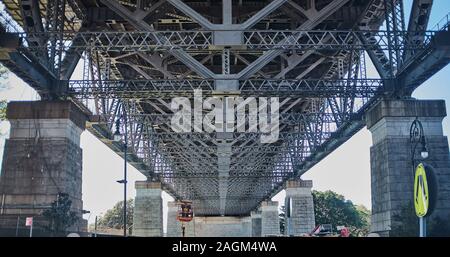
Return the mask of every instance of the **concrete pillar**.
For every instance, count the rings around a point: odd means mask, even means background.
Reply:
[[[178,211],[178,206],[177,202],[168,202],[167,231],[167,237],[181,237],[182,235],[182,223],[177,219]],[[195,235],[194,220],[193,220],[189,222],[184,222],[185,232],[185,237],[194,237]]]
[[[278,202],[274,201],[265,201],[261,203],[261,235],[262,237],[269,236],[276,236],[280,235],[280,224],[278,208]]]
[[[133,221],[133,236],[150,237],[163,236],[163,219],[162,196],[161,198],[162,190],[160,182],[140,181],[135,181],[135,186],[136,192]]]
[[[286,182],[286,189],[285,187],[286,195],[286,201],[285,205],[286,207],[286,211],[285,215],[286,225],[285,234],[288,235],[299,236],[310,232],[314,229],[315,225],[314,205],[311,190],[313,184],[311,180],[290,180]]]
[[[261,211],[252,211],[251,214],[251,225],[252,225],[251,229],[252,233],[252,237],[261,237]]]
[[[394,223],[394,216],[408,205],[413,206],[413,169],[411,159],[411,147],[409,132],[411,124],[416,117],[422,122],[429,152],[429,156],[424,162],[434,167],[438,181],[439,195],[436,210],[431,218],[438,216],[447,219],[450,214],[450,173],[449,150],[447,137],[443,135],[442,120],[446,115],[445,102],[438,100],[411,100],[385,100],[370,109],[366,116],[366,124],[372,135],[373,145],[370,150],[371,160],[372,220],[371,231],[378,233],[383,236],[389,236],[391,232],[391,227]],[[420,153],[416,153],[416,158],[420,158]]]
[[[16,225],[19,224],[19,236],[27,236],[29,228],[25,226],[25,217],[34,217],[34,236],[50,236],[42,227],[48,226],[49,221],[41,215],[44,210],[50,207],[51,203],[56,200],[58,193],[67,193],[72,201],[72,210],[79,216],[79,221],[67,230],[81,232],[87,230],[87,222],[82,219],[82,150],[80,146],[80,136],[85,128],[86,115],[70,101],[36,101],[34,102],[9,102],[7,112],[7,117],[11,125],[10,136],[5,143],[2,167],[0,178],[0,234],[15,236],[16,232]]]

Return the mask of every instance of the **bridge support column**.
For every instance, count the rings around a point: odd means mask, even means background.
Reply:
[[[252,211],[251,214],[251,221],[252,227],[251,229],[252,233],[252,237],[261,237],[261,211],[257,210],[259,211]]]
[[[87,230],[87,222],[82,219],[82,150],[80,146],[80,136],[85,128],[86,115],[70,101],[36,101],[34,102],[12,102],[8,104],[7,117],[11,124],[10,133],[10,138],[6,140],[4,151],[2,169],[0,176],[0,235],[18,236],[28,236],[29,228],[24,226],[26,217],[34,217],[33,236],[50,236],[49,232],[44,229],[51,222],[42,215],[43,211],[49,208],[56,199],[59,193],[66,193],[72,202],[71,209],[79,219],[68,231],[82,232]]]
[[[429,230],[434,217],[439,216],[447,220],[450,215],[450,173],[449,150],[447,137],[443,135],[442,120],[446,115],[445,102],[438,100],[411,100],[384,100],[369,110],[366,116],[366,124],[372,135],[373,145],[370,150],[371,160],[372,219],[371,230],[383,236],[397,235],[396,227],[402,223],[399,219],[407,220],[403,217],[396,218],[400,215],[409,214],[414,217],[413,196],[413,189],[414,173],[412,163],[410,135],[410,125],[417,116],[423,125],[429,157],[422,161],[434,167],[439,189],[439,195],[435,212],[429,219]],[[416,161],[421,159],[419,151],[417,148]],[[405,225],[406,228],[413,225]]]
[[[261,235],[262,237],[269,236],[273,236],[280,235],[280,226],[279,219],[278,206],[278,202],[274,201],[265,201],[261,203]]]
[[[168,202],[168,209],[167,230],[167,236],[170,237],[182,237],[182,224],[177,218],[178,210],[178,206],[176,202]],[[194,225],[194,220],[193,220],[189,222],[184,222],[185,232],[185,237],[193,237],[195,236]]]
[[[251,217],[244,217],[240,220],[242,220],[242,236],[245,237],[251,237],[252,235],[252,221]]]
[[[290,180],[286,182],[285,192],[286,190],[286,196],[285,201],[286,211],[285,215],[286,225],[285,234],[289,236],[297,236],[311,232],[315,226],[315,221],[314,208],[313,197],[311,191],[312,185],[312,180]]]
[[[161,182],[140,181],[136,181],[135,186],[136,192],[133,221],[133,235],[143,237],[159,237],[163,236],[163,229],[162,196],[161,198],[162,191]]]

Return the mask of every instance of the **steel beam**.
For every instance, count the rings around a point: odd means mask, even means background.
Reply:
[[[166,0],[170,3],[176,8],[191,18],[204,28],[204,29],[213,30],[215,29],[215,26],[210,21],[205,18],[200,14],[191,8],[191,7],[180,0]]]
[[[273,0],[273,1],[243,23],[239,26],[240,31],[241,30],[247,30],[254,26],[256,24],[262,19],[277,9],[282,5],[288,1],[286,0]]]
[[[313,17],[313,19],[307,21],[296,30],[308,30],[312,29],[332,14],[337,10],[348,2],[348,0],[338,0],[332,2],[325,7]],[[248,79],[254,74],[261,69],[271,61],[277,56],[279,56],[282,52],[282,50],[270,50],[265,53],[250,65],[239,73],[238,76],[239,79]],[[284,40],[278,44],[282,44],[284,42],[289,42],[286,40]]]
[[[414,0],[411,11],[409,20],[408,31],[414,33],[409,35],[408,41],[413,42],[417,42],[417,44],[421,44],[425,39],[425,32],[428,28],[428,24],[430,16],[433,3],[433,0]],[[414,51],[405,51],[403,56],[405,63],[413,54],[414,56]]]

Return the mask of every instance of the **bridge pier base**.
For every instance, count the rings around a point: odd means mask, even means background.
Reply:
[[[80,146],[80,136],[85,128],[86,115],[72,103],[68,101],[36,101],[32,102],[12,102],[8,104],[7,117],[11,124],[10,137],[6,140],[3,158],[2,171],[0,175],[0,235],[9,236],[29,236],[29,227],[25,227],[25,217],[33,217],[33,236],[66,235],[59,233],[51,233],[44,228],[49,226],[50,221],[42,215],[43,211],[49,208],[56,199],[59,193],[67,194],[72,202],[71,211],[75,212],[79,220],[71,227],[65,230],[70,231],[83,232],[87,231],[87,221],[82,219],[82,150]]]
[[[133,235],[143,237],[159,237],[163,236],[163,219],[162,196],[161,198],[162,191],[161,182],[137,181],[135,183],[136,194],[134,206],[133,225]]]
[[[289,236],[297,236],[309,233],[314,229],[315,225],[315,221],[313,197],[311,192],[312,184],[312,180],[290,180],[286,182],[285,190],[286,192],[286,204],[285,202],[286,210],[285,217],[286,223],[285,234]]]
[[[168,202],[167,228],[167,237],[181,237],[182,235],[182,223],[177,219],[178,211],[178,206],[176,202]],[[194,220],[193,220],[189,222],[184,222],[185,232],[185,237],[193,237],[195,236],[194,232]]]
[[[261,203],[261,235],[262,237],[269,236],[276,236],[281,234],[280,231],[279,213],[278,210],[278,202],[274,201],[265,201]]]
[[[261,237],[261,211],[259,210],[257,211],[252,211],[251,214],[251,222],[252,226],[251,228],[252,233],[252,237]]]
[[[366,124],[372,135],[373,145],[370,150],[371,162],[372,217],[371,231],[384,236],[391,236],[402,235],[401,230],[409,230],[417,225],[415,217],[413,201],[413,189],[414,173],[412,163],[410,136],[410,126],[417,116],[423,126],[429,157],[421,161],[419,146],[415,155],[417,163],[422,161],[434,167],[439,189],[438,198],[435,211],[428,221],[428,230],[433,229],[432,224],[438,216],[442,219],[450,219],[450,171],[449,150],[447,137],[443,135],[442,121],[446,115],[445,102],[438,100],[411,100],[384,100],[369,110],[366,116]],[[410,234],[406,236],[418,235],[418,231]],[[414,224],[403,224],[408,220]]]

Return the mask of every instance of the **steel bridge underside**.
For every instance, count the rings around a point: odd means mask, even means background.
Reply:
[[[196,216],[223,215],[247,215],[263,201],[269,199],[282,190],[285,180],[298,178],[363,127],[365,111],[383,97],[410,97],[413,90],[446,65],[450,59],[448,20],[432,30],[426,30],[433,0],[414,0],[409,22],[405,24],[402,0],[293,0],[249,1],[111,0],[52,0],[3,0],[6,10],[1,19],[0,62],[37,90],[43,99],[71,99],[90,115],[88,130],[122,157],[125,144],[112,141],[116,120],[120,119],[122,136],[127,128],[127,143],[130,163],[151,180],[161,181],[165,190],[177,199],[193,200]],[[169,124],[174,114],[171,105],[172,98],[182,96],[192,98],[195,89],[201,89],[204,97],[279,97],[280,132],[278,141],[271,144],[260,143],[261,132],[204,132],[174,133]],[[380,75],[368,79],[366,57]],[[83,67],[83,75],[73,74],[78,63]]]

